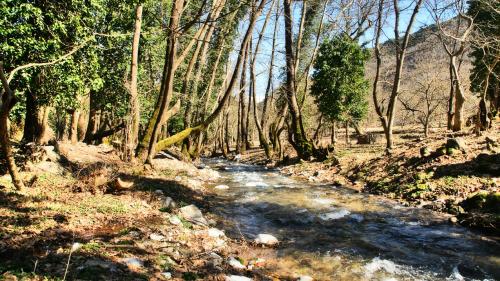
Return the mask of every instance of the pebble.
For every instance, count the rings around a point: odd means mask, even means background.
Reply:
[[[162,275],[165,279],[171,279],[172,277],[172,273],[168,272],[163,272]]]
[[[177,216],[173,215],[175,216],[170,216],[169,218],[169,222],[174,225],[180,225],[182,223],[180,219]]]
[[[252,281],[253,279],[243,276],[233,275],[229,275],[231,276],[225,276],[225,281]]]
[[[229,189],[229,186],[225,185],[218,185],[214,187],[215,189],[224,190]]]
[[[222,231],[216,228],[212,228],[208,229],[208,236],[210,237],[217,238],[221,237],[225,237],[225,233]]]
[[[313,281],[313,278],[309,276],[301,276],[296,280],[299,281]]]
[[[246,268],[240,261],[233,257],[231,257],[228,259],[228,263],[232,268],[237,269],[246,269]]]
[[[143,262],[137,258],[135,257],[129,257],[131,258],[126,258],[122,259],[122,263],[123,261],[127,266],[132,267],[139,268],[143,267]]]
[[[152,240],[156,241],[160,241],[166,238],[162,235],[157,234],[153,233],[151,234],[150,234],[149,238]]]

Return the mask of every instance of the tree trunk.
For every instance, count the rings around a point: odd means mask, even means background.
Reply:
[[[336,123],[334,120],[331,128],[331,144],[334,145],[336,144],[337,138],[336,127]]]
[[[450,77],[450,91],[448,100],[447,121],[447,128],[448,130],[452,130],[453,126],[454,113],[455,83],[455,79],[453,74],[452,61],[450,57],[449,73]]]
[[[151,164],[155,153],[155,147],[158,135],[161,127],[167,120],[165,120],[164,114],[169,106],[173,91],[173,82],[175,75],[176,58],[178,38],[178,34],[176,34],[179,24],[182,11],[184,4],[184,0],[173,0],[169,26],[167,30],[167,49],[165,57],[164,75],[162,78],[162,84],[160,94],[162,96],[158,114],[151,134],[146,161]]]
[[[285,0],[284,3],[285,38],[286,60],[286,82],[285,89],[291,117],[291,124],[289,131],[290,136],[289,139],[292,145],[300,158],[308,160],[313,156],[313,145],[306,137],[301,125],[301,116],[297,101],[295,81],[295,61],[293,49],[293,38],[291,12],[291,0]]]
[[[25,117],[24,132],[22,141],[25,143],[34,142],[38,144],[44,144],[41,143],[44,132],[43,121],[43,107],[39,104],[37,91],[41,82],[42,78],[42,74],[38,73],[36,76],[34,84],[31,88],[26,91],[26,109]]]
[[[347,120],[345,123],[345,137],[346,145],[350,145],[349,129],[349,123]]]
[[[70,140],[72,144],[76,144],[78,141],[78,127],[80,112],[78,109],[76,109],[72,111],[71,116],[70,138]]]
[[[0,104],[0,143],[5,161],[14,186],[18,190],[24,189],[24,184],[20,176],[12,153],[10,141],[10,137],[9,122],[8,120],[10,111],[15,106],[16,101],[14,94],[10,88],[5,75],[3,67],[3,64],[0,60],[0,80],[2,84],[3,88],[0,92],[1,103]]]
[[[87,119],[88,117],[85,111],[82,110],[80,113],[78,121],[77,129],[78,141],[83,141],[87,129],[88,121]]]
[[[127,129],[127,142],[125,148],[126,159],[130,160],[134,158],[136,149],[138,142],[140,115],[137,87],[138,65],[139,46],[141,29],[143,5],[138,3],[136,10],[134,33],[132,45],[131,67],[130,82],[130,122]]]
[[[246,84],[246,73],[248,57],[248,45],[246,45],[245,50],[242,67],[240,82],[239,103],[240,109],[239,114],[240,118],[239,125],[240,123],[239,141],[240,139],[239,146],[240,144],[239,153],[245,154],[247,147],[248,135],[247,137],[248,131],[247,124],[246,119],[247,121],[247,111],[245,102]]]
[[[245,47],[250,39],[252,31],[254,27],[256,20],[262,11],[265,5],[265,0],[262,0],[257,8],[258,9],[253,10],[250,21],[248,27],[241,44],[240,50],[237,57],[235,68],[228,85],[218,105],[212,113],[202,122],[198,125],[194,127],[186,129],[168,138],[158,142],[155,146],[155,151],[160,151],[165,149],[172,145],[181,141],[188,137],[193,133],[197,133],[206,129],[218,116],[222,111],[233,90],[235,83],[237,79],[242,62],[243,58],[243,54]]]
[[[453,127],[453,131],[461,131],[463,127],[463,106],[465,102],[465,97],[461,82],[460,81],[459,76],[459,72],[458,67],[456,61],[456,57],[452,55],[452,66],[453,72],[455,79],[456,90],[455,97],[454,118]]]

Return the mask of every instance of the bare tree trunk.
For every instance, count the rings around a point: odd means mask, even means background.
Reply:
[[[80,113],[81,112],[77,109],[76,109],[72,111],[71,116],[70,138],[70,140],[72,144],[76,144],[78,141],[78,124]]]
[[[86,126],[88,122],[86,119],[87,118],[86,115],[84,111],[83,111],[81,112],[80,112],[78,121],[77,130],[78,141],[83,141],[84,137],[85,137],[86,127]]]
[[[243,61],[241,76],[240,81],[239,103],[240,109],[239,113],[240,118],[239,125],[240,123],[240,128],[239,137],[240,143],[239,153],[245,154],[247,147],[248,138],[247,115],[247,111],[245,102],[246,84],[246,73],[248,57],[248,45],[245,45],[245,51]]]
[[[300,122],[302,118],[300,112],[297,102],[295,79],[295,59],[293,49],[293,38],[291,12],[291,0],[284,0],[284,10],[285,32],[286,65],[286,80],[285,89],[291,116],[291,125],[289,128],[289,140],[300,158],[308,160],[313,156],[314,148],[311,142],[307,139]]]
[[[131,115],[129,127],[127,130],[127,140],[125,152],[126,158],[130,160],[134,158],[135,154],[135,150],[137,146],[138,141],[140,114],[138,95],[137,88],[138,64],[138,57],[140,38],[142,18],[143,4],[137,4],[136,11],[134,33],[132,45],[131,67],[130,84],[130,113]]]
[[[454,113],[454,109],[455,89],[455,79],[453,73],[452,61],[450,57],[449,71],[450,79],[450,91],[448,101],[447,122],[447,128],[448,130],[452,130],[453,126]]]
[[[334,145],[335,145],[337,140],[336,125],[336,121],[333,121],[333,123],[331,129],[331,144]]]
[[[349,127],[349,123],[347,120],[345,123],[345,137],[346,145],[350,145]]]
[[[404,34],[403,41],[400,40],[399,31],[400,11],[398,3],[398,0],[393,0],[393,6],[395,19],[394,22],[394,41],[396,45],[396,70],[394,76],[391,94],[389,100],[386,112],[382,112],[381,106],[378,102],[377,95],[377,86],[379,77],[381,61],[380,54],[379,41],[382,28],[383,6],[385,1],[381,0],[379,4],[377,24],[375,44],[375,51],[377,62],[376,74],[373,89],[373,95],[376,112],[380,119],[383,127],[386,139],[386,153],[391,153],[393,146],[393,128],[396,111],[396,102],[398,98],[403,66],[411,30],[421,6],[423,0],[417,0]]]
[[[463,126],[463,106],[465,102],[465,97],[463,89],[462,84],[459,78],[459,74],[458,67],[456,61],[456,56],[452,56],[452,67],[455,79],[456,90],[455,97],[454,119],[453,126],[453,131],[461,131]]]
[[[202,122],[194,127],[188,128],[166,139],[159,141],[155,146],[155,151],[161,151],[172,145],[181,141],[193,134],[204,130],[214,121],[223,110],[224,106],[233,90],[235,83],[237,79],[242,62],[244,49],[248,45],[256,20],[262,11],[265,5],[265,0],[262,0],[257,8],[252,7],[252,12],[248,27],[241,44],[240,50],[236,61],[235,68],[228,85],[218,105],[212,113]]]

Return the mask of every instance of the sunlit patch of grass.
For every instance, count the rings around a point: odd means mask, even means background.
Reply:
[[[92,253],[99,252],[101,249],[102,245],[94,241],[92,241],[82,245],[82,246],[81,250],[84,251]]]

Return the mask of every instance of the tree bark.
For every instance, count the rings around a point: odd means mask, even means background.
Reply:
[[[0,78],[3,88],[0,92],[1,103],[0,106],[0,144],[3,152],[3,156],[6,162],[8,170],[15,188],[19,190],[24,189],[24,184],[18,172],[18,169],[13,156],[10,141],[9,119],[9,114],[16,102],[14,94],[10,87],[5,75],[3,67],[3,64],[0,60]]]
[[[262,0],[257,8],[252,7],[252,13],[248,27],[242,41],[233,73],[223,96],[215,110],[202,122],[194,127],[188,128],[166,139],[159,141],[155,146],[155,151],[160,151],[165,149],[172,145],[181,141],[193,134],[205,130],[217,117],[222,111],[233,90],[235,84],[238,77],[243,58],[243,54],[245,47],[250,39],[256,20],[262,11],[265,5],[265,0]]]
[[[70,140],[72,144],[76,144],[78,141],[78,127],[80,112],[80,110],[76,109],[72,111],[71,116],[70,136]]]
[[[314,148],[311,142],[307,139],[304,131],[301,125],[301,119],[302,119],[297,102],[295,79],[295,59],[293,49],[293,38],[291,12],[291,0],[284,0],[284,10],[285,32],[286,65],[286,79],[285,90],[291,117],[291,125],[289,128],[289,140],[300,158],[308,160],[313,156]]]
[[[126,159],[129,160],[133,159],[135,155],[135,150],[138,144],[138,140],[140,116],[140,112],[137,87],[138,65],[138,60],[140,39],[143,7],[143,4],[138,4],[136,8],[134,34],[132,44],[131,69],[130,78],[130,122],[127,129],[127,142],[125,148]]]

